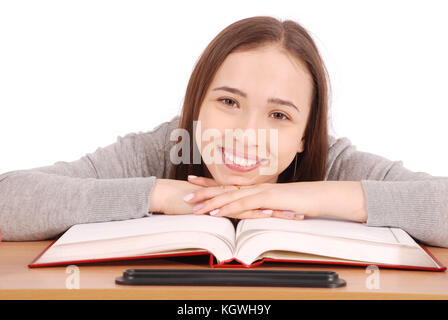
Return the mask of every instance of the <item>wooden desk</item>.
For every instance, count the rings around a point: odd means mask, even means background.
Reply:
[[[203,257],[166,259],[152,259],[84,265],[79,265],[80,289],[67,289],[66,281],[73,273],[66,273],[66,267],[28,268],[28,264],[49,245],[49,241],[37,242],[0,242],[0,299],[153,299],[158,300],[229,299],[233,300],[292,299],[448,299],[448,272],[438,272],[379,269],[379,289],[369,289],[366,282],[371,273],[367,273],[364,267],[345,267],[287,264],[280,263],[258,266],[263,269],[328,270],[337,271],[341,279],[347,280],[347,286],[333,289],[321,288],[283,288],[261,287],[208,287],[144,286],[124,286],[115,284],[115,278],[128,268],[208,268],[207,259]],[[429,247],[429,249],[443,264],[448,266],[448,249]]]

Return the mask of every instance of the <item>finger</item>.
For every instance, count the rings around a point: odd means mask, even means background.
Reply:
[[[239,190],[240,189],[236,186],[232,185],[222,185],[218,187],[207,187],[196,191],[185,197],[184,200],[185,200],[190,203],[201,202],[212,198],[224,193],[232,191]]]
[[[190,203],[202,202],[209,199],[213,198],[219,195],[227,192],[234,191],[242,189],[251,189],[255,188],[255,185],[244,186],[234,185],[220,185],[215,187],[208,187],[197,190],[189,194],[184,197],[184,201]]]
[[[193,175],[189,175],[188,178],[188,182],[198,185],[206,187],[218,186],[218,183],[213,179],[208,178],[204,177],[198,177]]]
[[[305,215],[296,213],[292,211],[279,210],[275,210],[272,215],[272,217],[283,218],[283,219],[294,220],[303,220],[305,217]]]
[[[267,204],[271,201],[267,198],[270,196],[263,192],[258,192],[235,201],[221,207],[221,208],[210,211],[210,215],[219,216],[225,216],[230,217],[237,218],[241,215],[244,217],[248,216],[251,217],[270,217],[268,216],[291,220],[303,220],[305,217],[305,215],[296,213],[292,211],[285,210],[281,210],[261,209],[267,206]],[[250,214],[246,214],[246,212],[251,212]]]
[[[251,210],[243,212],[233,217],[233,218],[242,219],[247,219],[266,218],[271,217],[274,211],[275,210],[267,209],[253,209],[255,210]]]
[[[288,214],[292,211],[275,210],[269,209],[256,209],[254,210],[250,210],[239,214],[235,216],[233,216],[233,218],[240,219],[248,219],[265,218],[274,217],[291,220],[302,220],[304,219],[304,215],[300,214]]]
[[[236,190],[237,190],[237,187],[231,186],[222,186],[218,187],[206,187],[186,195],[183,199],[186,202],[193,204],[193,203],[202,202],[206,200],[214,197],[220,194],[231,191]]]
[[[242,219],[248,219],[267,218],[272,217],[276,211],[277,210],[267,209],[252,209],[254,210],[250,210],[230,216],[233,218]]]
[[[251,188],[237,189],[235,191],[236,186],[227,186],[227,189],[231,188],[235,189],[220,194],[207,200],[203,201],[199,203],[193,208],[193,212],[199,214],[203,214],[209,212],[213,215],[219,212],[220,208],[239,199],[244,198],[252,194],[260,192],[260,190],[256,185]],[[248,208],[247,210],[260,208],[258,206],[253,208]],[[223,189],[225,190],[226,188],[224,185]],[[242,212],[242,210],[238,212]]]
[[[255,210],[251,210],[244,212],[243,212],[235,216],[233,216],[233,218],[240,219],[248,219],[265,218],[274,217],[291,220],[302,220],[306,217],[302,214],[295,214],[294,212],[290,211],[279,210],[265,209],[253,209]]]
[[[231,192],[224,194],[205,202],[206,203],[206,207],[200,210],[208,211],[207,210],[207,202],[211,202],[218,209],[214,209],[210,211],[210,215],[221,216],[234,217],[246,211],[254,210],[268,207],[269,200],[269,196],[265,193],[256,189],[252,190],[249,189],[245,190],[239,190],[236,194],[235,192]]]

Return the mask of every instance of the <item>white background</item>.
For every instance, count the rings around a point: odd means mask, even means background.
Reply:
[[[233,22],[250,16],[267,15],[282,19],[292,19],[302,24],[311,34],[320,49],[330,75],[332,86],[331,133],[338,137],[347,136],[359,150],[380,155],[392,160],[402,160],[407,168],[440,176],[448,176],[448,152],[446,147],[448,107],[447,99],[448,53],[448,13],[446,1],[271,1],[87,1],[0,1],[0,173],[49,165],[59,161],[73,161],[98,148],[115,142],[117,137],[132,132],[145,132],[180,113],[187,83],[195,63],[206,46],[220,31]]]

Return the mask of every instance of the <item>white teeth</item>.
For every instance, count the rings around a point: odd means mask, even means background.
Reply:
[[[246,166],[247,165],[245,159],[241,158],[236,156],[235,158],[234,156],[234,162],[239,165],[244,166]]]
[[[255,160],[242,158],[234,155],[230,153],[224,152],[225,158],[230,162],[232,162],[240,166],[242,166],[249,167],[255,165],[257,162]]]

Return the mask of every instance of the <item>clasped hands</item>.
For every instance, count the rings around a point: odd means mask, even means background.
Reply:
[[[306,206],[301,199],[299,191],[300,183],[264,183],[246,186],[226,185],[218,185],[215,180],[203,177],[188,176],[188,182],[204,187],[184,196],[183,200],[192,206],[193,214],[209,214],[213,216],[222,216],[240,219],[274,217],[288,219],[300,220],[304,219],[305,215]]]

